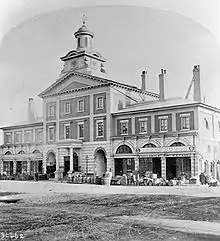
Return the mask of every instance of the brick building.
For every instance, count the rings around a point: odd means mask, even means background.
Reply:
[[[97,52],[93,51],[93,43],[94,35],[83,22],[82,26],[74,33],[77,43],[77,50],[72,50],[62,57],[64,65],[59,77],[52,85],[39,94],[43,102],[43,117],[40,121],[34,116],[33,105],[33,99],[29,99],[29,118],[28,122],[12,126],[2,127],[4,134],[4,143],[1,147],[0,172],[9,174],[26,173],[32,174],[37,171],[41,173],[47,173],[58,179],[71,175],[75,172],[80,172],[102,176],[110,166],[114,175],[131,172],[135,170],[139,171],[141,175],[147,171],[169,179],[184,175],[188,178],[192,176],[196,176],[203,171],[216,177],[219,169],[220,149],[220,110],[201,102],[200,77],[200,66],[194,66],[193,72],[194,96],[193,100],[182,98],[165,99],[164,82],[167,70],[161,70],[159,77],[159,94],[146,90],[146,80],[147,72],[143,71],[141,75],[141,88],[109,79],[105,67],[106,60]]]

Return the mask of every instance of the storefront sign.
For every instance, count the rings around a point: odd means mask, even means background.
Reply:
[[[193,152],[195,151],[195,147],[193,146],[177,146],[173,147],[154,147],[142,148],[138,148],[136,151],[139,153],[168,153],[185,152]]]

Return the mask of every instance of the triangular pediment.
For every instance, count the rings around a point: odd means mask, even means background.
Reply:
[[[62,77],[55,82],[55,83],[50,86],[44,91],[39,95],[41,97],[49,95],[51,95],[63,92],[70,90],[78,89],[91,86],[95,86],[100,84],[100,82],[98,79],[92,78],[88,78],[87,76],[83,76],[79,74],[75,73],[71,73],[64,76]]]

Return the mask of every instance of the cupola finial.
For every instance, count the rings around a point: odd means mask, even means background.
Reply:
[[[84,14],[83,13],[82,20],[83,26],[87,25],[86,24],[87,16]]]

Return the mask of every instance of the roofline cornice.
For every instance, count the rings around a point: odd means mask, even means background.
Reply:
[[[148,91],[144,91],[134,86],[129,85],[117,82],[113,80],[108,79],[90,75],[82,73],[76,72],[77,71],[72,71],[70,72],[58,79],[55,83],[48,87],[45,91],[41,92],[38,96],[41,98],[43,98],[47,97],[46,92],[50,91],[51,89],[57,85],[62,81],[68,77],[72,75],[80,76],[81,77],[85,77],[89,79],[96,80],[100,81],[107,84],[112,84],[115,86],[130,90],[140,93],[144,94],[157,98],[159,98],[159,95],[155,93]],[[56,93],[52,94],[54,95],[58,94]],[[47,96],[51,96],[53,95],[49,95]],[[80,90],[79,88],[78,90]]]

